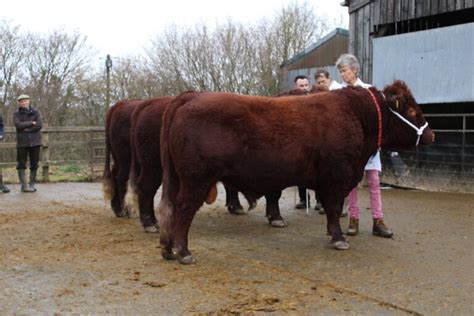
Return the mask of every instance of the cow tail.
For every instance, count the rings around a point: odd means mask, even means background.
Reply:
[[[116,107],[117,106],[112,106],[107,112],[106,116],[105,127],[105,163],[103,172],[102,183],[102,187],[103,195],[104,199],[110,201],[115,193],[115,182],[112,178],[111,165],[111,153],[110,138],[111,140],[110,130],[111,118]]]
[[[126,207],[134,213],[137,213],[139,208],[138,192],[138,188],[137,183],[141,173],[141,168],[137,154],[136,145],[134,136],[135,126],[134,122],[136,117],[133,114],[132,117],[130,139],[131,161],[129,177],[126,196],[125,197],[125,201]]]
[[[184,92],[175,98],[168,107],[163,116],[161,135],[161,143],[160,152],[163,171],[162,196],[159,207],[160,241],[162,245],[171,245],[173,240],[173,236],[175,217],[175,205],[180,183],[176,170],[171,159],[170,150],[169,137],[171,126],[177,110],[187,102],[194,93],[192,92]]]

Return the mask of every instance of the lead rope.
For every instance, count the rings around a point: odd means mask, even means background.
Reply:
[[[367,89],[367,90],[371,96],[376,106],[378,117],[378,148],[381,148],[382,142],[382,115],[380,105],[377,99],[373,93],[370,89]]]
[[[417,136],[416,146],[418,146],[421,136],[425,128],[428,127],[428,122],[427,122],[422,126],[419,128],[397,112],[393,110],[390,106],[388,106],[389,110],[404,122],[411,127],[416,131],[418,138]],[[375,96],[370,89],[367,89],[372,98],[373,99],[377,109],[378,115],[379,126],[378,141],[378,145],[379,149],[381,147],[382,137],[382,117],[379,103]],[[385,100],[385,96],[382,92],[382,95]]]

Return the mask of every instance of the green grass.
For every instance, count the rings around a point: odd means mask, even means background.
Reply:
[[[75,164],[69,164],[71,165],[59,166],[58,168],[58,172],[68,174],[74,173],[76,174],[81,172],[81,168],[79,165]]]
[[[90,165],[81,165],[74,163],[60,166],[49,166],[49,182],[91,182],[100,180],[103,171],[99,169],[96,165],[92,174]],[[16,168],[3,168],[2,171],[3,176],[3,180],[5,184],[18,184],[19,182]],[[43,170],[41,165],[38,170],[38,177],[37,175],[38,182],[44,182],[42,174]],[[27,177],[29,173],[29,169],[27,169]]]

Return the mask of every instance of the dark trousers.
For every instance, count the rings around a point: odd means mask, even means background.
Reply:
[[[34,170],[38,168],[38,164],[39,160],[41,146],[34,146],[32,147],[21,147],[17,148],[17,169],[27,169],[26,165],[28,157],[29,157],[30,166],[30,170]]]
[[[309,193],[308,191],[308,196],[306,196],[306,188],[298,186],[298,190],[299,196],[301,202],[306,202],[307,198],[311,198],[309,197]]]
[[[309,200],[311,199],[309,190],[306,199],[305,197],[305,194],[307,189],[303,187],[299,187],[298,185],[298,189],[299,197],[301,202],[306,202],[306,200],[307,197]],[[318,195],[315,191],[315,196],[316,202],[320,202],[320,200]]]

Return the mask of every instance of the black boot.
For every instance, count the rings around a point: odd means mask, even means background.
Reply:
[[[306,201],[302,200],[300,200],[300,202],[296,204],[295,208],[298,209],[306,209],[307,205],[306,207]],[[308,207],[310,207],[310,203],[308,201]]]
[[[354,218],[350,218],[350,221],[349,226],[347,230],[346,234],[350,236],[354,236],[358,234],[359,230],[359,219]]]
[[[393,234],[391,230],[387,227],[383,221],[383,219],[373,219],[373,235],[388,238],[392,237]]]
[[[0,172],[0,191],[4,193],[9,193],[10,191],[10,189],[6,186],[4,185],[3,180],[3,176]]]
[[[320,200],[317,200],[316,205],[314,209],[317,211],[318,211],[318,213],[322,215],[325,214],[325,211],[322,205],[319,201]]]
[[[31,169],[30,172],[30,178],[29,189],[33,191],[30,192],[35,192],[37,191],[35,187],[37,173],[37,169]]]
[[[25,169],[18,169],[18,174],[21,186],[21,192],[35,192],[28,187],[26,179]]]

